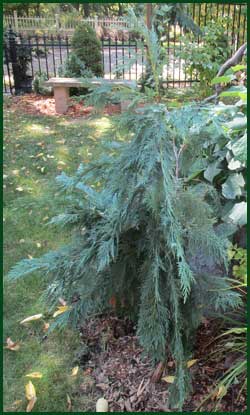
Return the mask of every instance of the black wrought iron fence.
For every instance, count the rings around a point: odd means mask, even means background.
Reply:
[[[31,83],[35,75],[44,73],[47,78],[58,75],[60,69],[64,64],[71,51],[71,39],[66,35],[21,35],[15,36],[14,31],[8,42],[4,41],[3,88],[5,93],[28,92],[31,88]],[[146,61],[146,52],[145,47],[141,48],[143,39],[137,39],[125,33],[121,38],[106,37],[101,39],[104,77],[110,79],[117,78],[138,80],[145,71]],[[226,27],[228,37],[232,50],[236,50],[246,39],[246,14],[242,4],[197,3],[195,4],[187,3],[190,13],[197,24],[201,27],[219,17],[228,19]],[[181,58],[179,53],[183,47],[183,29],[176,24],[168,26],[164,45],[168,58],[168,62],[164,69],[164,78],[168,87],[186,87],[199,80],[195,72],[186,73],[185,66],[185,60]],[[26,52],[26,80],[24,81],[21,76],[18,55],[22,47]],[[133,65],[127,65],[130,59],[133,58]],[[196,39],[201,42],[201,36]]]
[[[25,37],[19,34],[18,37],[10,35],[11,42],[4,43],[4,57],[3,84],[5,93],[10,93],[19,92],[23,85],[17,84],[16,74],[17,72],[16,67],[18,64],[18,51],[22,46],[28,55],[28,66],[26,74],[29,79],[34,79],[36,74],[45,74],[47,78],[59,75],[60,71],[69,55],[71,51],[71,45],[69,36],[56,35],[30,36]],[[137,80],[145,72],[146,56],[145,47],[141,48],[142,39],[138,40],[132,39],[131,37],[118,39],[113,39],[109,38],[101,38],[102,52],[102,61],[104,73],[104,77],[110,79],[133,79]],[[133,58],[133,65],[128,65],[128,61]],[[27,93],[29,88],[27,87]]]

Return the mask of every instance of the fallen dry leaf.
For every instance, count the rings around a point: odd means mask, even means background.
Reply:
[[[19,174],[19,170],[12,170],[12,174],[15,176],[18,176]]]
[[[111,305],[113,309],[115,309],[117,304],[117,300],[115,296],[112,296],[109,300],[109,304]]]
[[[67,397],[67,401],[68,411],[71,411],[72,407],[72,404],[70,396],[68,394],[66,395]]]
[[[26,396],[27,400],[30,400],[34,398],[35,396],[36,398],[36,391],[34,386],[32,382],[30,380],[27,385],[26,383],[25,389],[26,391]]]
[[[175,377],[176,376],[168,376],[164,377],[161,379],[168,383],[172,383],[170,384],[174,383]]]
[[[42,378],[42,376],[43,376],[41,372],[34,372],[30,373],[24,376],[27,376],[25,377],[38,378]]]
[[[13,342],[9,336],[6,340],[7,345],[6,348],[6,349],[14,351],[18,351],[20,348],[20,344],[17,342]]]
[[[109,387],[109,385],[104,383],[98,383],[95,385],[98,389],[99,387],[104,393]]]
[[[26,318],[19,323],[22,324],[29,322],[38,320],[42,318],[43,316],[43,314],[37,314]]]
[[[155,369],[153,373],[151,378],[152,382],[156,383],[160,380],[164,370],[165,366],[165,362],[159,362],[159,363]]]
[[[26,409],[26,412],[31,412],[37,400],[36,396],[35,398],[34,396],[29,402]]]
[[[65,305],[67,306],[60,306],[56,307],[58,308],[58,310],[54,312],[53,317],[55,317],[65,312],[69,309],[69,306]]]
[[[187,362],[187,368],[189,368],[193,366],[198,360],[199,359],[193,359],[188,361]]]
[[[64,299],[60,297],[58,300],[59,302],[62,306],[66,306],[67,304],[67,303]]]
[[[50,326],[50,324],[48,323],[44,323],[43,330],[45,332],[47,332]]]
[[[217,399],[221,398],[226,395],[227,391],[227,389],[224,385],[220,385],[217,391],[216,392],[216,397]]]
[[[72,371],[71,376],[76,376],[79,370],[79,366],[77,366],[73,368]]]
[[[82,373],[85,375],[89,375],[92,371],[94,369],[90,368],[88,368]]]
[[[18,406],[22,404],[22,400],[17,400],[13,402],[13,406]]]

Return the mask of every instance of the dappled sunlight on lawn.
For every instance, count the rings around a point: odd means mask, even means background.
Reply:
[[[55,132],[50,126],[46,126],[39,124],[31,123],[33,124],[26,125],[24,129],[26,131],[30,133],[36,133],[35,135],[35,137],[37,133],[39,135],[42,134],[47,134],[45,135],[55,134]]]
[[[74,173],[81,162],[87,163],[92,160],[98,159],[103,150],[100,137],[111,127],[111,117],[96,115],[90,118],[71,118],[44,115],[22,111],[21,102],[18,108],[11,98],[4,114],[4,228],[4,269],[5,275],[16,262],[23,258],[39,257],[49,250],[54,249],[68,242],[69,235],[63,230],[47,225],[51,218],[64,210],[65,196],[60,193],[56,185],[56,176],[63,171],[70,175]],[[22,342],[18,352],[4,351],[5,378],[4,382],[5,396],[5,410],[9,412],[25,411],[27,404],[25,396],[25,386],[29,380],[25,375],[32,372],[42,372],[43,378],[34,380],[37,396],[34,412],[57,411],[59,401],[61,410],[67,412],[67,394],[74,397],[74,408],[85,410],[91,407],[92,394],[77,394],[87,377],[79,370],[78,376],[72,378],[71,374],[79,341],[78,333],[67,330],[62,334],[53,332],[44,338],[45,334],[35,321],[26,328],[19,324],[22,319],[38,313],[48,313],[47,307],[39,301],[45,285],[45,275],[36,273],[14,284],[5,283],[5,302],[4,339],[10,336],[12,340]],[[20,401],[19,406],[13,405],[18,399]]]
[[[59,145],[57,149],[55,149],[54,153],[56,157],[56,158],[60,160],[62,158],[68,159],[66,158],[69,156],[70,150],[68,146],[64,145]]]
[[[47,188],[43,185],[46,184],[40,180],[36,180],[35,178],[29,177],[20,177],[18,181],[18,185],[15,190],[20,193],[27,192],[34,197],[42,197],[45,193]]]

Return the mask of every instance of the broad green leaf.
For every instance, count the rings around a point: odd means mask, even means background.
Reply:
[[[235,76],[232,74],[228,74],[230,75],[226,75],[213,78],[211,82],[212,86],[213,84],[224,83],[228,83],[235,79]]]
[[[237,64],[239,65],[236,65],[230,68],[235,72],[242,71],[242,70],[246,70],[246,65],[241,64]]]
[[[247,134],[245,131],[245,134],[240,138],[231,143],[231,149],[234,155],[235,159],[241,162],[241,163],[245,163],[247,160]]]
[[[230,122],[228,122],[226,126],[230,129],[233,130],[240,130],[247,127],[247,118],[244,116],[237,116]]]
[[[237,226],[235,224],[231,223],[221,223],[221,224],[217,226],[215,230],[216,230],[216,234],[220,235],[218,236],[223,236],[227,238],[234,234],[236,232],[237,228]]]
[[[189,175],[187,179],[185,180],[189,181],[193,179],[199,175],[205,168],[206,170],[207,164],[207,160],[204,158],[199,158],[191,165],[188,171],[188,175]]]
[[[238,160],[237,160],[234,158],[233,158],[229,161],[228,165],[228,169],[233,171],[234,170],[240,169],[242,167],[242,163]]]
[[[245,184],[245,182],[243,177],[241,173],[236,173],[229,176],[226,181],[222,186],[222,193],[225,198],[230,199],[234,199],[238,196],[241,196],[242,192],[242,188]]]
[[[246,225],[247,221],[247,203],[243,201],[244,202],[236,203],[226,216],[222,219],[226,221],[226,222],[230,222],[237,225],[242,226]]]
[[[219,169],[218,166],[221,163],[217,161],[216,161],[212,163],[208,165],[208,166],[204,173],[204,177],[211,183],[213,182],[214,177],[218,175],[222,170],[223,169]]]
[[[226,91],[224,91],[219,95],[226,97],[226,96],[231,97],[238,97],[242,99],[245,103],[247,100],[247,91],[246,87],[242,86],[234,86],[230,88]]]

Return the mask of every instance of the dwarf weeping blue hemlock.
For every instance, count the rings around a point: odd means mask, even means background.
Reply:
[[[117,128],[128,141],[110,141],[106,145],[112,153],[95,162],[80,166],[74,178],[63,173],[57,179],[60,186],[68,195],[68,207],[65,213],[59,215],[51,221],[54,225],[70,227],[76,229],[71,244],[49,253],[38,259],[23,260],[11,270],[10,277],[14,279],[39,270],[51,276],[45,298],[55,304],[59,297],[67,298],[69,304],[78,294],[78,301],[72,303],[72,309],[58,317],[60,323],[80,321],[94,313],[108,310],[110,298],[115,296],[124,313],[132,315],[137,321],[137,331],[141,344],[154,361],[164,360],[170,352],[176,362],[176,378],[172,394],[174,405],[182,406],[190,383],[186,362],[191,354],[194,332],[201,320],[204,311],[223,310],[238,303],[238,299],[235,293],[224,288],[229,288],[226,278],[226,253],[227,241],[215,233],[215,214],[216,206],[214,190],[211,186],[203,184],[188,186],[181,176],[181,160],[180,156],[178,175],[176,169],[177,156],[184,147],[174,121],[176,114],[169,115],[162,104],[153,104],[138,110],[130,110],[117,120]],[[102,182],[102,190],[97,191],[85,183]],[[203,258],[208,258],[203,267],[199,265]]]
[[[29,273],[41,271],[41,275],[49,274],[49,282],[44,298],[53,305],[57,303],[59,297],[65,298],[72,307],[56,318],[59,324],[82,322],[88,317],[98,312],[104,312],[110,309],[110,299],[115,297],[117,309],[136,320],[139,341],[154,362],[163,361],[170,356],[175,360],[175,382],[171,385],[170,403],[173,407],[181,410],[191,384],[187,362],[191,355],[195,332],[204,314],[237,306],[239,299],[236,293],[231,291],[227,279],[227,241],[216,229],[219,199],[212,185],[187,179],[188,168],[201,156],[202,147],[198,145],[200,136],[206,132],[202,114],[193,106],[169,113],[164,104],[154,102],[154,97],[149,90],[144,95],[133,89],[126,87],[105,88],[101,87],[95,88],[90,97],[95,103],[99,97],[102,103],[111,96],[122,99],[130,97],[131,104],[127,111],[112,119],[113,127],[105,144],[106,152],[101,159],[79,167],[74,178],[63,173],[57,178],[58,184],[67,195],[68,206],[65,212],[52,220],[52,225],[63,226],[67,229],[74,230],[70,244],[49,253],[38,259],[23,260],[11,270],[9,277],[14,280]],[[144,108],[138,108],[138,101],[144,101]],[[149,40],[156,41],[154,36],[148,36]]]

